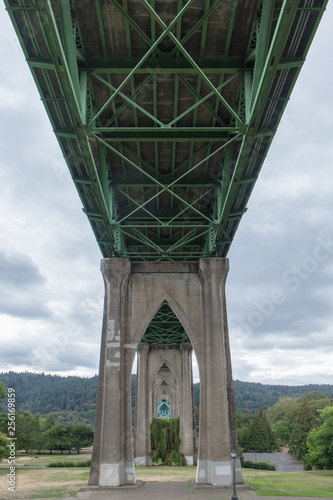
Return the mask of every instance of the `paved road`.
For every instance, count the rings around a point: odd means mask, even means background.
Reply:
[[[299,471],[303,470],[303,462],[298,461],[287,452],[281,452],[279,453],[244,453],[244,460],[260,461],[264,461],[272,463],[277,466],[276,471]]]

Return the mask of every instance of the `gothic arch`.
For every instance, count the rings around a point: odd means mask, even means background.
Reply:
[[[165,364],[166,364],[173,376],[177,384],[179,384],[180,383],[179,378],[172,364],[169,364],[168,360],[164,358],[161,364],[158,369],[157,368],[151,376],[149,383],[149,387],[152,388],[152,385],[154,382],[164,363]]]
[[[190,320],[185,312],[176,299],[169,294],[164,292],[149,306],[144,316],[138,320],[138,324],[133,332],[132,339],[133,343],[139,343],[145,331],[156,314],[164,302],[166,302],[174,313],[186,332],[194,349],[198,346],[199,342],[198,336]]]

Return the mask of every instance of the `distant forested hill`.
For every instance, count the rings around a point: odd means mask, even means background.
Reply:
[[[333,390],[333,385],[325,384],[321,385],[313,384],[298,386],[270,385],[255,383],[244,382],[237,380],[233,382],[235,399],[236,411],[240,411],[248,413],[254,413],[258,410],[266,411],[270,407],[276,403],[280,398],[284,397],[297,398],[308,392],[319,391],[328,397],[332,396]]]
[[[93,425],[95,414],[98,376],[84,378],[72,376],[65,377],[27,372],[20,373],[12,372],[0,373],[0,380],[8,386],[14,388],[16,392],[16,409],[24,411],[28,410],[32,413],[38,413],[42,416],[53,413],[59,423],[74,425]]]
[[[9,372],[0,374],[0,381],[4,382],[7,386],[15,388],[16,392],[17,410],[28,410],[32,413],[38,413],[42,416],[53,413],[59,423],[75,425],[84,424],[92,426],[95,414],[98,376],[86,378],[71,376],[66,377],[26,372],[22,373]],[[329,397],[333,392],[333,385],[311,385],[297,386],[267,385],[259,383],[243,382],[236,380],[234,384],[236,411],[252,413],[260,409],[264,411],[275,403],[282,397],[289,397],[296,398],[309,391],[319,391]],[[194,396],[195,406],[199,405],[200,384],[194,384]],[[135,405],[135,389],[136,375],[132,375],[132,404]]]

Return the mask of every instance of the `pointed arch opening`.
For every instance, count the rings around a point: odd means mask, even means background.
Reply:
[[[152,323],[158,323],[158,317],[162,315],[165,310],[168,316],[172,316],[174,320],[169,321],[170,325],[174,321],[175,326],[179,328],[179,324],[181,325],[189,340],[192,344],[194,348],[199,344],[200,344],[197,332],[195,330],[188,316],[175,298],[167,293],[164,293],[153,301],[143,315],[135,319],[136,327],[133,333],[133,341],[139,343],[146,333]]]
[[[158,344],[166,344],[170,345],[173,344],[190,343],[190,340],[183,326],[172,309],[170,307],[166,300],[165,300],[149,324],[142,337],[141,342],[155,345]]]
[[[173,298],[164,296],[157,309],[157,301],[147,310],[145,316],[141,321],[141,327],[145,325],[138,349],[137,378],[137,385],[136,400],[138,404],[135,410],[136,417],[135,421],[139,424],[142,420],[141,414],[145,413],[145,434],[150,436],[150,425],[153,418],[180,418],[180,438],[184,448],[184,455],[189,459],[189,463],[193,464],[197,441],[195,417],[197,412],[194,406],[193,391],[193,376],[192,361],[193,345],[184,326],[189,322],[184,312]],[[147,450],[147,456],[151,450]],[[138,436],[138,432],[133,434]],[[149,436],[146,441],[150,441]]]

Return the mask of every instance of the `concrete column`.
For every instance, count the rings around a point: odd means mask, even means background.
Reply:
[[[123,303],[124,294],[130,273],[130,263],[128,259],[104,259],[101,267],[105,285],[105,296],[101,348],[100,367],[94,442],[91,470],[88,484],[102,486],[116,486],[135,483],[135,475],[132,446],[131,388],[131,370],[135,352],[127,342],[130,342],[121,316],[124,316]]]
[[[150,438],[150,425],[149,396],[150,397],[147,376],[149,345],[141,343],[140,342],[137,353],[137,373],[136,390],[135,411],[134,434],[134,446],[135,466],[149,466],[153,463],[149,453],[151,449]]]
[[[180,412],[180,439],[181,441],[180,450],[184,455],[186,459],[187,465],[194,465],[194,439],[193,416],[193,385],[192,362],[192,347],[188,344],[181,344],[180,347],[181,361],[182,383],[181,389],[182,401]]]
[[[225,291],[225,282],[229,267],[227,259],[200,259],[199,264],[199,272],[202,290],[202,316],[204,333],[200,350],[196,353],[200,372],[200,417],[199,450],[197,473],[197,482],[218,485],[230,485],[232,481],[232,460],[230,454],[232,448],[236,449],[235,420],[235,414],[233,396],[227,321]],[[242,482],[239,458],[237,461],[236,482]]]

